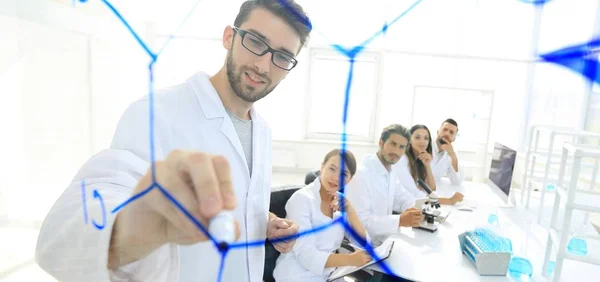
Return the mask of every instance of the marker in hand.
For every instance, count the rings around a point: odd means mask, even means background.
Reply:
[[[235,221],[233,216],[233,212],[228,210],[223,210],[210,220],[209,228],[209,232],[213,237],[217,243],[225,243],[230,244],[235,241]]]

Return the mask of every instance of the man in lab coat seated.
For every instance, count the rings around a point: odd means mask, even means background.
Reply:
[[[458,132],[458,123],[453,119],[448,117],[441,125],[437,132],[436,142],[433,142],[432,155],[433,159],[432,162],[432,170],[437,182],[443,177],[447,176],[453,185],[461,185],[464,180],[464,169],[460,166],[456,152],[454,150],[452,143],[456,140],[456,136]]]
[[[402,187],[392,167],[403,155],[410,137],[409,131],[403,125],[395,124],[384,128],[379,141],[379,149],[376,154],[371,154],[366,156],[354,177],[348,184],[345,190],[345,194],[352,203],[361,221],[365,226],[374,246],[378,246],[390,235],[398,231],[399,226],[412,227],[419,226],[421,221],[421,211],[414,208],[415,197]],[[393,215],[393,211],[401,212],[401,215]]]
[[[167,195],[174,197],[186,211],[206,228],[213,217],[223,210],[230,210],[235,220],[237,242],[257,241],[296,234],[299,225],[269,213],[271,165],[271,133],[266,123],[257,113],[252,104],[270,93],[297,63],[296,57],[310,34],[311,27],[301,8],[295,3],[282,4],[276,0],[244,1],[232,26],[224,27],[222,43],[227,52],[223,67],[212,76],[202,72],[196,73],[181,84],[156,93],[153,105],[154,142],[149,141],[149,101],[147,97],[131,104],[120,119],[111,146],[95,155],[80,169],[69,186],[50,210],[41,229],[36,250],[36,262],[58,281],[157,281],[174,282],[217,281],[221,257],[220,252]],[[221,281],[262,281],[265,254],[263,245],[231,249],[227,252]],[[284,253],[292,250],[295,239],[276,244],[276,249]],[[110,212],[133,196],[143,195],[114,213]],[[159,185],[151,189],[154,179]],[[289,5],[297,11],[290,12]]]

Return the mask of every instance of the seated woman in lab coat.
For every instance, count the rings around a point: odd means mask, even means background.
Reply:
[[[407,191],[411,192],[415,197],[420,198],[427,197],[425,190],[417,184],[417,179],[422,179],[432,190],[436,190],[436,185],[434,176],[430,165],[432,160],[432,142],[429,129],[424,125],[415,125],[410,130],[411,137],[405,153],[394,167],[401,183]],[[463,197],[461,193],[456,192],[451,198],[439,198],[439,204],[453,205],[458,202],[462,201]]]
[[[342,224],[338,223],[323,230],[317,232],[304,235],[298,238],[291,252],[281,254],[278,259],[273,274],[276,281],[325,281],[335,267],[344,266],[360,266],[370,261],[371,257],[363,251],[358,251],[351,253],[339,254],[335,252],[341,245],[345,232]],[[286,205],[287,218],[299,224],[299,232],[301,232],[325,225],[341,217],[339,196],[340,156],[340,150],[336,149],[326,155],[321,166],[320,175],[311,183],[300,189],[291,196]],[[347,221],[356,233],[364,239],[369,241],[366,231],[350,202],[344,197],[344,203]],[[356,171],[356,162],[352,153],[346,150],[344,161],[346,165],[343,169],[344,183],[348,183]]]

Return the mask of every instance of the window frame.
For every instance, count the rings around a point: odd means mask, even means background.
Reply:
[[[415,121],[415,115],[416,111],[415,108],[417,96],[417,88],[429,88],[442,89],[452,91],[456,90],[461,91],[480,92],[485,95],[490,95],[491,102],[489,106],[489,118],[480,120],[487,120],[487,125],[488,129],[486,133],[485,144],[481,143],[472,143],[475,145],[485,145],[486,151],[489,149],[490,142],[490,138],[492,130],[493,123],[492,122],[492,117],[494,113],[495,95],[495,91],[487,89],[468,88],[458,87],[438,86],[418,84],[415,84],[413,88],[411,120],[412,125],[416,124]],[[473,149],[463,149],[466,148],[472,148],[468,146],[460,146],[465,148],[461,148],[460,152],[471,153],[478,153],[478,151]],[[431,134],[434,135],[438,128],[430,128]],[[442,120],[440,120],[441,125]]]
[[[334,57],[344,58],[339,52],[330,48],[320,47],[310,47],[308,51],[310,52],[308,59],[307,76],[305,91],[305,104],[303,122],[304,141],[324,141],[341,140],[339,133],[326,132],[316,132],[310,131],[310,119],[313,100],[313,96],[311,92],[311,86],[314,82],[312,79],[312,71],[315,65],[316,60],[325,58],[338,59]],[[373,109],[369,117],[369,127],[367,136],[355,135],[347,134],[347,139],[348,143],[373,143],[378,137],[375,133],[377,123],[379,119],[377,114],[380,107],[379,103],[382,89],[382,70],[383,60],[382,51],[377,51],[365,48],[355,61],[366,61],[374,63],[376,71],[374,75],[375,86],[373,90]]]

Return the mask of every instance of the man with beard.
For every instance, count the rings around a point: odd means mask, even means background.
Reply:
[[[36,262],[59,281],[217,281],[223,256],[222,281],[262,281],[265,254],[264,247],[239,244],[234,248],[229,248],[232,241],[255,242],[297,234],[298,226],[294,222],[280,218],[269,212],[271,163],[271,131],[252,105],[270,93],[297,64],[296,57],[310,34],[311,24],[301,7],[293,1],[249,0],[242,4],[233,26],[224,27],[222,42],[227,54],[224,65],[213,77],[199,71],[182,84],[156,93],[152,105],[147,97],[131,104],[120,119],[111,146],[92,157],[81,169],[47,215],[38,239]],[[213,230],[212,221],[217,216],[219,222],[232,227],[225,239],[206,235],[201,229]],[[290,252],[296,240],[289,240],[274,244],[279,252]]]
[[[379,142],[379,151],[375,154],[367,155],[363,160],[362,165],[357,171],[354,177],[348,184],[345,190],[345,194],[354,206],[359,218],[365,227],[374,245],[379,245],[391,234],[396,232],[400,226],[411,227],[419,226],[421,221],[421,211],[414,208],[415,198],[406,190],[401,185],[392,167],[402,156],[410,139],[410,132],[403,126],[396,123],[383,129]],[[394,216],[393,211],[402,213]]]
[[[447,118],[441,125],[437,132],[436,142],[432,142],[432,152],[433,160],[431,161],[433,174],[437,183],[441,177],[447,176],[453,185],[461,185],[465,178],[463,169],[459,164],[457,155],[453,147],[452,143],[456,140],[456,136],[458,132],[458,126],[456,121],[451,118]]]

